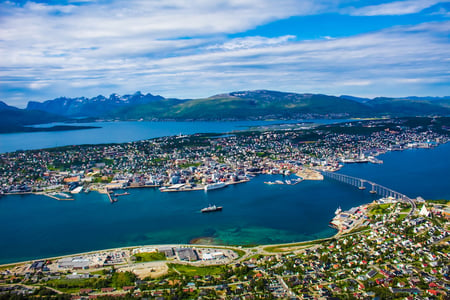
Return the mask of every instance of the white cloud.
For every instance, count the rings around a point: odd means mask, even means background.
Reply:
[[[43,88],[49,86],[49,83],[48,82],[38,81],[34,81],[29,84],[30,89],[34,90],[38,90]]]
[[[355,9],[348,10],[351,15],[360,16],[368,16],[391,15],[401,15],[417,13],[438,3],[442,2],[442,0],[407,0],[403,1],[398,1],[385,3],[377,5],[367,6]]]
[[[269,38],[258,36],[254,36],[242,38],[236,38],[226,42],[222,44],[217,44],[209,47],[206,49],[213,49],[232,50],[253,48],[257,47],[272,46],[282,44],[296,39],[297,36],[289,35],[282,36],[273,38]]]
[[[263,88],[303,92],[349,93],[348,88],[365,95],[389,88],[395,90],[394,84],[404,88],[429,88],[428,84],[449,82],[450,58],[449,44],[450,22],[425,23],[414,26],[403,26],[351,37],[300,41],[292,34],[272,38],[257,36],[228,39],[227,34],[244,31],[265,23],[294,15],[311,14],[322,11],[332,2],[319,4],[311,0],[299,2],[295,0],[223,0],[219,1],[197,0],[189,2],[182,0],[150,1],[131,0],[126,2],[114,2],[109,6],[93,2],[83,6],[70,5],[66,8],[30,3],[22,7],[8,6],[0,20],[0,85],[11,89],[11,99],[16,99],[18,90],[30,96],[22,100],[50,98],[58,96],[94,96],[100,93],[131,93],[138,90],[160,94],[169,97],[193,98],[234,90]],[[9,93],[2,91],[0,95],[4,100]]]
[[[344,81],[340,82],[341,85],[348,86],[367,86],[373,83],[369,80],[354,80],[352,81]]]

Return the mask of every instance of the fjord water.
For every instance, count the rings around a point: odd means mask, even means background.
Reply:
[[[197,121],[193,122],[139,122],[135,121],[123,122],[103,122],[85,123],[79,124],[85,126],[95,126],[100,128],[81,130],[40,132],[26,133],[18,133],[0,134],[0,153],[11,152],[19,150],[24,150],[39,149],[72,145],[91,144],[114,143],[122,143],[173,135],[183,134],[206,133],[225,133],[237,130],[241,130],[256,126],[286,123],[291,123],[312,122],[320,124],[326,124],[350,121],[345,119],[313,119],[311,120],[271,121],[233,121],[201,122]],[[32,126],[35,127],[48,127],[56,125],[68,125],[64,123],[54,123]]]
[[[87,251],[133,245],[187,243],[195,238],[212,237],[216,243],[231,244],[261,244],[300,241],[332,236],[336,232],[327,225],[339,205],[344,209],[372,201],[376,196],[330,179],[322,181],[304,181],[297,185],[266,185],[263,181],[283,179],[281,175],[260,175],[249,182],[228,187],[206,193],[202,191],[188,192],[160,193],[157,189],[129,189],[130,195],[121,197],[117,203],[111,204],[105,196],[94,192],[75,195],[75,201],[57,201],[47,197],[34,195],[18,196],[5,196],[0,199],[0,211],[2,246],[0,250],[0,263],[4,263],[69,254]],[[359,164],[345,166],[340,172],[369,179],[402,192],[412,197],[420,195],[427,199],[450,198],[449,178],[450,160],[450,142],[435,149],[418,149],[388,153],[379,157],[385,161],[383,165]],[[223,212],[203,214],[198,211],[210,203],[223,206]]]

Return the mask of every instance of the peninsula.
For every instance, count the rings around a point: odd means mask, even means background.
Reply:
[[[84,145],[38,150],[22,151],[0,154],[0,194],[33,193],[50,193],[90,191],[96,190],[105,193],[115,189],[147,187],[164,187],[163,191],[187,191],[203,189],[208,185],[221,182],[225,185],[246,182],[255,174],[296,174],[303,179],[322,179],[318,171],[335,171],[349,163],[382,163],[375,156],[386,152],[418,147],[423,148],[431,148],[448,141],[449,118],[440,118],[410,118],[363,120],[331,125],[326,125],[305,129],[301,126],[278,129],[274,126],[269,130],[238,131],[228,136],[205,134],[165,137],[122,144]]]

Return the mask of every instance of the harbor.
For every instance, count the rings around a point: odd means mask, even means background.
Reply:
[[[35,188],[41,188],[47,183],[52,189],[41,193],[51,193],[59,188],[76,201],[59,201],[41,194],[17,194],[0,196],[0,217],[11,228],[15,228],[14,234],[4,228],[0,233],[7,240],[15,240],[13,246],[0,248],[0,257],[7,261],[25,260],[29,258],[57,256],[70,253],[140,244],[187,243],[200,237],[205,238],[216,244],[246,245],[251,244],[271,244],[304,241],[332,236],[338,231],[328,226],[338,206],[344,211],[381,198],[381,193],[370,193],[372,187],[366,182],[365,189],[324,176],[323,180],[306,180],[294,185],[286,184],[287,180],[293,180],[300,172],[316,174],[323,170],[340,169],[339,173],[373,182],[413,198],[421,196],[427,199],[440,199],[448,197],[448,154],[450,144],[440,139],[440,146],[432,149],[408,148],[403,151],[393,151],[377,156],[384,164],[362,163],[340,165],[337,160],[330,160],[337,154],[328,150],[342,140],[342,135],[327,137],[325,146],[308,143],[298,146],[315,153],[305,157],[297,152],[286,152],[283,157],[267,158],[267,154],[258,152],[250,145],[261,138],[277,143],[286,137],[258,133],[258,137],[249,136],[236,139],[232,137],[216,140],[206,140],[206,146],[184,154],[194,155],[192,159],[175,156],[160,162],[164,167],[149,166],[146,172],[136,156],[127,162],[129,167],[142,167],[143,173],[126,171],[112,172],[113,168],[120,166],[120,160],[93,164],[83,172],[75,168],[74,172],[56,171],[46,171],[43,178],[44,182],[31,182]],[[159,191],[160,187],[176,184],[196,184],[200,190],[192,193],[174,192],[167,193]],[[121,145],[114,146],[96,146],[90,150],[101,149],[97,154],[118,157],[129,154]],[[159,155],[154,145],[166,145],[173,142],[187,142],[184,137],[163,139],[142,144],[132,143],[127,146],[138,147],[152,145],[149,149]],[[68,187],[58,183],[66,179],[79,181],[84,190],[77,194],[70,194]],[[408,133],[392,139],[402,140],[439,138],[431,135]],[[360,140],[352,142],[351,149],[358,147],[377,148],[380,153],[380,144],[369,138],[364,145]],[[204,192],[205,185],[219,182],[241,182],[245,178],[245,184],[228,184],[223,188]],[[210,157],[208,152],[219,147],[227,147],[227,157]],[[106,187],[118,194],[129,192],[112,205]],[[209,204],[224,207],[220,213],[201,213]],[[13,184],[13,191],[26,191],[26,186],[22,184]],[[67,152],[67,159],[74,159],[79,152]],[[263,182],[274,182],[278,180],[286,183],[278,185],[268,185]],[[43,237],[49,241],[59,241],[41,244]],[[272,147],[278,152],[282,146],[277,145]],[[53,156],[47,156],[45,160],[51,160]],[[14,153],[5,158],[14,158]],[[38,250],[32,245],[41,245]],[[146,155],[144,161],[151,162]]]

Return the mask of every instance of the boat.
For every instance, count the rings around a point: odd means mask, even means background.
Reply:
[[[70,196],[64,193],[60,192],[56,193],[53,195],[66,198],[70,198]]]
[[[340,206],[336,209],[335,214],[336,215],[337,215],[341,213],[342,211],[341,207]]]
[[[119,196],[130,195],[130,193],[126,192],[122,193],[117,193],[113,196]]]
[[[223,207],[222,206],[210,205],[208,207],[201,209],[201,212],[204,213],[219,211],[221,211]]]
[[[82,186],[79,186],[70,191],[71,194],[77,194],[81,192],[83,188]]]
[[[222,182],[216,182],[218,183],[214,183],[205,185],[204,190],[207,191],[216,189],[223,188],[227,186],[227,184]]]

